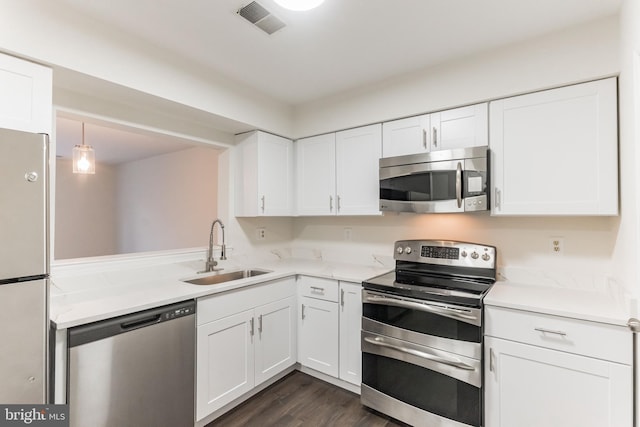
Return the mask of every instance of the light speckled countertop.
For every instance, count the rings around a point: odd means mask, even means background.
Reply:
[[[80,263],[53,269],[50,297],[50,317],[59,330],[164,305],[232,290],[299,274],[359,283],[366,279],[390,271],[387,267],[361,265],[292,258],[273,261],[260,261],[247,265],[232,261],[222,261],[219,266],[224,268],[224,272],[247,268],[259,268],[273,271],[259,276],[213,285],[193,285],[182,281],[208,274],[196,274],[204,265],[201,256],[186,254],[181,256],[172,256],[165,259],[135,261]]]
[[[557,275],[553,277],[550,273],[528,272],[524,270],[516,270],[517,274],[510,272],[500,280],[495,283],[484,299],[485,306],[494,306],[515,309],[622,326],[626,326],[629,319],[636,316],[636,304],[622,288],[610,282],[604,277],[599,278],[592,276],[577,277],[568,275]]]

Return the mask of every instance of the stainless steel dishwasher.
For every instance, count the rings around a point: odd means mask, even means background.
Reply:
[[[191,300],[89,324],[70,329],[68,339],[68,378],[67,397],[71,427],[147,426],[185,427],[194,425],[195,301]]]

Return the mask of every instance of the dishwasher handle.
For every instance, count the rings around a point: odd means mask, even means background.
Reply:
[[[183,302],[167,305],[91,323],[75,327],[68,329],[68,346],[69,348],[101,340],[124,333],[129,333],[141,328],[148,327],[164,322],[176,320],[183,317],[190,316],[195,326],[195,322],[196,304],[195,300],[188,300]]]
[[[141,319],[131,320],[133,321],[122,322],[120,325],[122,331],[124,332],[132,330],[157,323],[161,320],[163,314],[155,314]]]

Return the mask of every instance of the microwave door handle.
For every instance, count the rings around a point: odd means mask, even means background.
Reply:
[[[383,338],[377,337],[375,338],[365,337],[364,341],[374,345],[387,348],[412,355],[420,358],[454,367],[460,369],[472,371],[476,371],[474,367],[458,360],[450,359],[427,353],[426,352],[392,344],[384,341]]]
[[[408,301],[402,299],[385,296],[373,295],[369,293],[366,293],[364,302],[368,302],[376,304],[383,304],[429,312],[465,322],[466,323],[477,324],[479,325],[480,320],[469,310],[458,309],[449,307],[443,307],[431,305],[430,304]]]
[[[457,204],[458,208],[461,208],[462,204],[462,167],[461,162],[457,162],[456,175],[456,194]]]

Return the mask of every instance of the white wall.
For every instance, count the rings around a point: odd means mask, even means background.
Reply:
[[[621,186],[621,214],[620,231],[617,237],[616,249],[614,253],[614,262],[616,270],[632,284],[631,289],[636,296],[640,298],[639,268],[640,264],[638,243],[640,239],[640,218],[638,214],[638,202],[640,198],[640,177],[636,171],[640,163],[640,151],[637,146],[640,142],[640,4],[637,0],[624,0],[620,15],[620,61],[621,71],[619,81],[619,115]]]
[[[467,104],[615,74],[619,73],[618,23],[617,16],[571,28],[530,41],[482,53],[394,79],[363,87],[298,107],[294,112],[294,137],[308,136]]]
[[[124,253],[207,246],[210,224],[217,216],[218,151],[207,147],[197,147],[124,164],[118,166],[118,221],[120,225],[118,232],[118,251]]]
[[[110,255],[118,253],[117,243],[116,206],[116,172],[113,167],[103,164],[96,164],[96,175],[72,174],[72,161],[68,159],[57,159],[56,163],[55,214],[55,236],[54,259],[64,259],[93,256]]]

